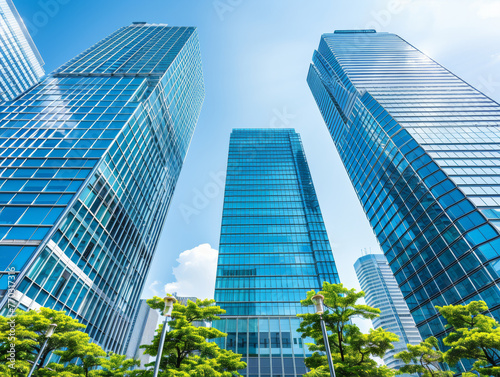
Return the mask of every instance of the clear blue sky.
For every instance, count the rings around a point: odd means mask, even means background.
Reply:
[[[218,248],[223,192],[220,182],[209,175],[224,173],[230,130],[237,127],[293,127],[301,134],[342,281],[350,287],[359,287],[354,273],[353,264],[365,247],[379,253],[378,246],[306,83],[308,66],[321,34],[338,29],[374,28],[398,34],[450,70],[498,101],[500,97],[500,2],[485,0],[338,0],[332,1],[266,0],[14,0],[44,58],[49,72],[119,28],[132,22],[166,23],[173,26],[197,26],[199,31],[207,98],[181,175],[144,293],[147,298],[156,291],[163,293],[162,285],[176,281],[172,270],[180,253],[207,243],[214,249]],[[214,257],[200,258],[210,248],[202,246],[197,253],[184,254],[183,262],[188,262],[178,270],[177,278],[194,280],[193,288],[181,293],[188,295],[204,294],[208,284],[205,275],[196,270],[208,266],[213,270]],[[190,207],[200,212],[186,222],[183,213]],[[202,201],[196,190],[209,192],[210,198]],[[197,257],[203,263],[193,264],[192,258]]]

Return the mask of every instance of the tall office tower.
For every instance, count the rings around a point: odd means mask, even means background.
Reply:
[[[1,289],[7,289],[7,271],[18,271],[16,282],[9,281],[10,294],[22,309],[46,307],[64,310],[85,324],[93,340],[108,350],[124,353],[128,333],[176,184],[203,102],[204,88],[197,32],[195,28],[138,23],[120,29],[63,66],[17,99],[0,105],[0,196],[1,204],[0,221]],[[0,307],[5,307],[9,296],[4,294]]]
[[[219,346],[241,353],[248,364],[247,370],[243,372],[247,377],[300,376],[306,372],[304,357],[310,354],[304,344],[313,340],[303,341],[297,330],[301,321],[295,315],[311,309],[300,306],[300,300],[306,298],[306,292],[312,289],[320,290],[323,282],[339,283],[338,274],[299,135],[290,129],[234,129],[230,142],[215,295],[216,303],[227,311],[222,320],[213,322],[213,326],[229,334],[226,339],[219,339]]]
[[[44,63],[41,57],[12,1],[10,0],[0,0],[0,101],[7,101],[13,99],[37,83],[44,74],[43,68]]]
[[[388,261],[423,338],[434,335],[441,339],[445,332],[444,322],[435,309],[435,305],[459,304],[474,300],[484,300],[489,305],[491,314],[500,320],[500,260],[500,241],[499,237],[500,209],[500,106],[396,35],[366,30],[362,31],[340,31],[323,35],[309,71],[308,82],[356,192]]]
[[[394,342],[394,349],[387,352],[383,359],[387,366],[394,369],[398,369],[406,364],[400,360],[394,359],[394,355],[400,352],[407,350],[407,344],[419,344],[422,340],[406,303],[403,297],[385,256],[381,254],[371,254],[360,257],[355,263],[354,266],[362,291],[366,294],[365,299],[366,303],[381,310],[380,316],[371,321],[375,329],[382,328],[396,334],[399,338],[399,342]]]

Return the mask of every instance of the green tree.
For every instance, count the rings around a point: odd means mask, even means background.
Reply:
[[[112,353],[107,354],[97,345],[89,342],[86,347],[78,346],[77,350],[63,354],[59,363],[51,363],[38,371],[37,377],[150,377],[143,370],[132,370],[130,369],[140,365],[139,360],[127,359],[126,356]],[[61,363],[67,363],[72,361],[72,363],[65,365]],[[55,351],[61,356],[62,352]],[[74,364],[78,359],[79,365]],[[101,368],[96,369],[97,365]]]
[[[41,308],[38,310],[33,310],[26,312],[18,310],[15,315],[10,318],[0,317],[0,363],[7,365],[10,346],[12,342],[11,323],[15,323],[15,333],[13,341],[14,347],[16,351],[16,372],[11,376],[25,376],[27,367],[29,370],[30,365],[29,361],[33,361],[40,350],[45,340],[45,333],[51,324],[57,324],[54,334],[49,340],[45,349],[41,356],[39,365],[44,365],[46,357],[53,351],[71,346],[71,338],[80,333],[85,326],[69,316],[62,311],[58,311],[46,308]]]
[[[99,370],[97,374],[100,377],[132,377],[138,375],[143,372],[131,370],[133,368],[140,365],[140,361],[128,358],[126,356],[112,353],[109,353],[107,358],[101,360],[101,366],[102,370]]]
[[[448,327],[452,327],[453,330],[443,341],[450,349],[444,353],[444,358],[447,363],[451,365],[457,364],[460,359],[468,359],[475,360],[472,371],[476,371],[485,376],[500,376],[500,324],[492,317],[482,314],[488,309],[487,304],[483,301],[474,301],[466,305],[452,305],[441,307],[436,307],[448,323]]]
[[[82,367],[74,364],[65,365],[57,363],[50,363],[44,367],[38,370],[35,375],[37,377],[84,377],[84,371]]]
[[[407,351],[403,351],[395,355],[394,357],[402,360],[406,365],[399,369],[399,374],[407,373],[410,374],[420,373],[424,377],[451,377],[455,374],[450,371],[442,371],[439,366],[439,363],[444,363],[444,356],[438,347],[438,340],[434,337],[430,337],[416,345],[407,344]]]
[[[25,377],[32,365],[28,360],[34,360],[46,338],[45,334],[50,324],[55,323],[57,327],[53,335],[49,340],[46,348],[41,357],[40,366],[44,365],[47,356],[50,352],[61,357],[57,363],[53,362],[34,372],[37,377],[128,377],[142,376],[148,377],[148,374],[137,370],[133,371],[129,369],[139,365],[139,361],[128,359],[124,356],[111,353],[107,354],[101,347],[90,341],[89,335],[81,331],[86,327],[63,312],[44,308],[27,312],[19,311],[11,318],[0,317],[0,376]],[[13,369],[8,362],[11,343],[15,352],[15,364]]]
[[[169,323],[170,329],[166,334],[160,365],[161,375],[170,377],[199,376],[229,377],[238,375],[237,370],[246,368],[246,363],[241,361],[241,355],[222,349],[214,342],[206,341],[226,336],[228,335],[212,327],[196,327],[193,322],[214,321],[219,319],[218,315],[226,313],[220,306],[214,306],[215,300],[197,300],[196,302],[188,301],[187,305],[176,303],[173,308],[172,319]],[[162,324],[159,328],[152,344],[140,347],[145,349],[145,353],[156,357],[162,328]],[[163,311],[165,302],[157,296],[147,301],[150,307]],[[154,366],[153,362],[147,366]]]
[[[361,377],[389,377],[394,375],[394,371],[386,366],[380,366],[372,357],[383,357],[387,351],[394,348],[392,343],[398,341],[398,337],[394,334],[383,329],[371,330],[366,335],[351,321],[355,318],[374,319],[379,315],[380,310],[366,305],[357,304],[358,299],[364,297],[364,292],[357,292],[353,289],[347,289],[341,284],[331,284],[324,281],[322,289],[319,293],[325,297],[324,301],[327,308],[323,316],[329,335],[329,339],[336,375],[340,377],[354,376]],[[306,358],[305,363],[312,371],[305,375],[309,377],[318,376],[330,376],[323,338],[320,322],[320,314],[298,314],[303,319],[299,329],[303,338],[310,337],[314,339],[315,344],[307,344],[310,350],[315,352],[311,357]],[[307,298],[301,301],[302,306],[309,306],[313,305],[311,298],[316,294],[315,290],[307,292]]]
[[[67,338],[67,348],[63,350],[57,350],[53,352],[61,357],[59,361],[61,363],[68,363],[72,361],[79,360],[80,362],[78,366],[79,369],[73,371],[81,370],[81,374],[87,377],[91,376],[90,371],[101,365],[104,357],[106,356],[106,352],[98,345],[90,342],[90,338],[88,334],[81,332],[74,332]]]
[[[19,377],[23,377],[27,375],[31,367],[31,365],[28,360],[32,359],[33,348],[38,344],[35,338],[37,334],[24,327],[17,326],[15,316],[9,318],[0,316],[0,375],[4,376]]]
[[[21,360],[12,364],[8,364],[1,362],[0,367],[0,376],[19,377],[23,377],[27,375],[29,371],[30,366],[29,362]]]

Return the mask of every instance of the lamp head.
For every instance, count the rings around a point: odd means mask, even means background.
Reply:
[[[57,326],[57,324],[50,324],[45,334],[45,337],[48,338],[52,337],[52,336],[54,333]]]
[[[317,314],[323,314],[324,312],[324,305],[323,307],[324,300],[324,296],[320,294],[315,294],[311,299],[314,305],[315,305],[316,313]]]
[[[163,313],[163,315],[167,317],[171,317],[171,314],[173,310],[173,306],[176,301],[177,301],[174,297],[170,296],[166,296],[164,299],[165,305]]]

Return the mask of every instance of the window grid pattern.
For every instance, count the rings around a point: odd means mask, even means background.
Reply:
[[[0,183],[0,253],[2,257],[1,272],[13,266],[20,271],[32,254],[32,247],[22,247],[26,243],[39,243],[49,232],[111,143],[137,108],[137,104],[127,102],[129,96],[145,84],[144,79],[126,78],[48,78],[16,101],[4,103],[0,108]],[[7,277],[3,276],[3,286]],[[19,245],[8,245],[15,242]]]
[[[66,64],[56,71],[58,74],[69,75],[93,74],[104,75],[135,75],[152,77],[157,76],[161,77],[171,64],[192,34],[194,28],[180,27],[169,27],[165,25],[139,25],[126,27],[120,29]]]
[[[463,303],[481,299],[487,302],[493,316],[500,318],[499,262],[500,252],[499,234],[494,221],[496,208],[478,206],[475,198],[468,195],[459,176],[448,167],[455,164],[442,162],[448,157],[460,164],[469,157],[475,156],[471,166],[489,166],[494,164],[496,137],[491,132],[498,123],[499,106],[395,35],[374,33],[339,33],[323,35],[308,75],[308,82],[358,196],[383,250],[423,338],[433,335],[442,340],[446,325],[433,306]],[[471,167],[470,174],[477,173],[495,180],[494,170],[488,171]],[[487,133],[484,127],[492,127]]]
[[[320,290],[323,282],[339,283],[338,274],[299,135],[292,130],[235,129],[231,135],[225,193],[215,295],[216,302],[227,312],[222,320],[215,322],[214,326],[228,333],[227,339],[218,340],[219,345],[243,354],[247,359],[248,369],[241,372],[247,376],[298,376],[305,373],[303,358],[309,354],[304,344],[312,340],[302,340],[297,332],[299,324],[296,314],[309,311],[299,303],[310,289]]]
[[[5,104],[0,115],[2,125],[0,138],[6,143],[0,153],[8,171],[13,163],[18,172],[28,160],[38,163],[33,174],[43,171],[42,177],[50,182],[56,181],[62,171],[72,172],[75,176],[62,176],[69,188],[57,197],[67,198],[64,206],[57,202],[47,209],[60,208],[62,214],[50,224],[41,223],[46,237],[19,238],[14,242],[20,246],[32,248],[24,253],[35,252],[26,259],[5,260],[21,272],[16,285],[20,308],[26,309],[44,306],[63,310],[86,325],[91,338],[106,349],[120,353],[125,352],[130,334],[130,328],[173,193],[203,103],[204,89],[197,33],[194,28],[176,28],[175,34],[169,33],[161,26],[161,33],[168,44],[161,45],[164,53],[181,38],[185,42],[162,76],[153,75],[88,74],[83,72],[79,75],[58,73],[48,78],[14,102]],[[118,31],[128,36],[129,29],[156,30],[152,25],[135,25]],[[118,53],[101,59],[105,61],[121,60]],[[28,208],[48,207],[38,205],[35,198]],[[13,198],[4,208],[10,208],[17,194],[12,192]],[[9,240],[0,240],[0,247],[6,247]],[[46,195],[47,185],[36,197]],[[138,45],[145,42],[141,39],[133,39]],[[14,179],[6,178],[4,185]]]
[[[29,34],[25,27],[23,22],[11,0],[0,0],[0,101],[7,101],[12,100],[38,82],[44,74],[43,67],[44,63]]]
[[[366,303],[381,310],[380,316],[372,320],[373,325],[375,329],[383,328],[394,333],[399,337],[399,341],[394,343],[394,349],[388,351],[383,358],[386,365],[391,368],[398,369],[405,365],[401,360],[394,359],[394,355],[400,352],[407,350],[407,344],[418,345],[422,339],[396,281],[385,256],[381,254],[371,254],[359,258],[354,265],[361,289],[366,294],[365,299]]]

